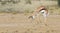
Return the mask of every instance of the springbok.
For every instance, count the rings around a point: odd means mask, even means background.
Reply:
[[[32,15],[27,18],[31,19],[30,18],[34,19],[39,15],[40,15],[41,12],[44,18],[44,22],[46,22],[47,19],[46,18],[48,14],[48,11],[45,6],[41,6],[39,7],[34,11]]]

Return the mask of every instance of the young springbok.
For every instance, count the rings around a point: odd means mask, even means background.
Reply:
[[[40,15],[41,12],[43,16],[45,21],[44,21],[45,23],[47,19],[46,18],[48,14],[48,11],[45,6],[41,6],[39,7],[34,11],[32,15],[27,18],[31,19],[30,18],[34,19],[39,15]]]

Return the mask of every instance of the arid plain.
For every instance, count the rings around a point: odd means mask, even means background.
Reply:
[[[27,17],[31,14],[25,15],[26,14],[22,14],[16,13],[18,14],[5,13],[1,13],[0,16],[0,33],[60,33],[60,15],[50,15],[47,17],[47,21],[45,23],[43,18],[44,17],[40,16],[37,18],[36,19],[36,20],[27,19],[29,18]],[[40,21],[39,19],[40,17]],[[38,22],[38,20],[39,20],[39,21]]]

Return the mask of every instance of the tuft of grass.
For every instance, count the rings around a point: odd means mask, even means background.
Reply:
[[[46,33],[49,33],[51,31],[47,30]]]
[[[26,33],[32,33],[34,32],[30,29],[26,29],[28,30],[24,32]]]
[[[26,31],[23,33],[28,33]]]
[[[12,12],[12,14],[17,14],[17,12]]]
[[[25,10],[25,13],[29,13],[29,10]]]
[[[35,12],[33,11],[29,12],[31,13]]]
[[[7,13],[16,14],[20,12],[17,11],[8,12],[6,11],[0,11],[0,13]]]
[[[54,30],[51,30],[51,32],[54,32]]]
[[[31,1],[32,0],[26,0],[26,4],[32,4]]]
[[[45,26],[48,26],[48,24],[45,24]]]
[[[29,10],[25,10],[24,15],[28,15],[26,14],[30,13]]]
[[[4,5],[8,2],[1,2],[1,5]]]

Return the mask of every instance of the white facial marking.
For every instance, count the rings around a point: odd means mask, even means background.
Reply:
[[[47,16],[46,11],[44,10],[41,11],[41,12],[46,19]]]

